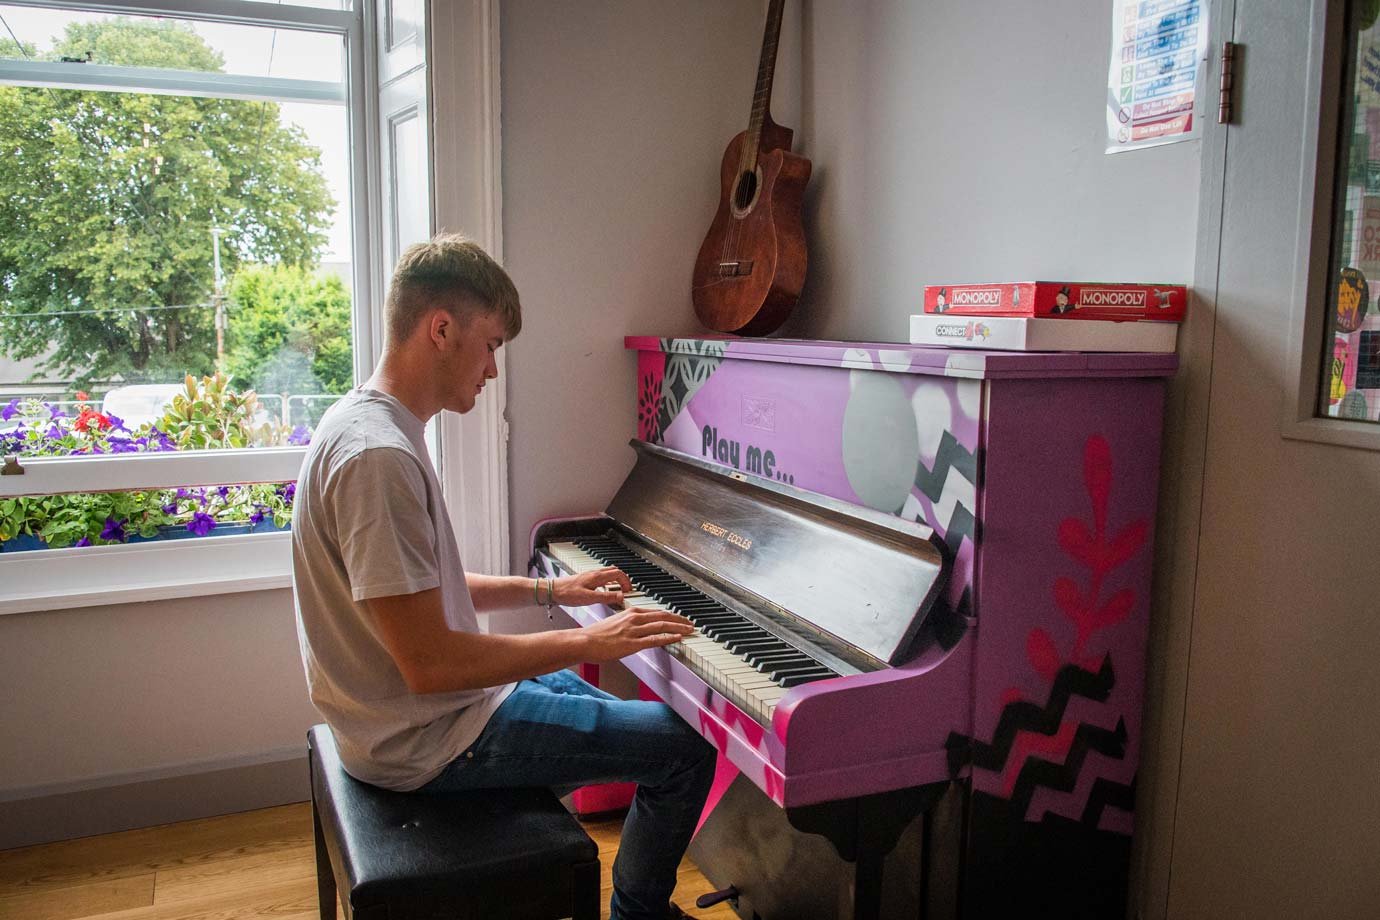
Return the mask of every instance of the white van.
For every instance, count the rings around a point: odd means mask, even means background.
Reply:
[[[143,424],[160,420],[176,393],[185,392],[185,386],[181,384],[138,384],[118,387],[106,392],[101,405],[101,413],[118,417],[130,431],[135,431]]]

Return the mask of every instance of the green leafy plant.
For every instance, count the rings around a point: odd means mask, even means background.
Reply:
[[[188,376],[185,390],[157,423],[146,423],[131,432],[118,417],[95,410],[80,392],[75,416],[47,401],[14,399],[0,409],[0,452],[28,457],[42,457],[147,452],[284,443],[307,444],[311,434],[301,427],[290,432],[270,422],[255,423],[259,408],[253,392],[234,393],[223,374],[197,381]],[[67,494],[0,499],[0,543],[31,535],[50,548],[124,543],[133,538],[154,538],[170,527],[181,527],[201,537],[222,525],[240,523],[261,526],[266,520],[281,528],[290,524],[295,483],[268,484]]]
[[[230,377],[218,372],[197,382],[190,374],[185,379],[185,392],[176,394],[161,420],[155,425],[171,438],[178,449],[239,448],[253,446],[267,446],[281,442],[283,436],[267,418],[258,419],[262,411],[256,394],[252,389],[239,394],[229,388]]]

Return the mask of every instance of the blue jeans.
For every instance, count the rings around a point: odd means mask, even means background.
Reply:
[[[475,743],[419,792],[436,793],[492,788],[544,786],[563,794],[585,785],[621,781],[639,784],[624,825],[619,851],[614,864],[610,920],[665,920],[679,865],[695,828],[715,773],[715,749],[662,703],[620,700],[594,687],[567,670],[522,681],[496,711]]]

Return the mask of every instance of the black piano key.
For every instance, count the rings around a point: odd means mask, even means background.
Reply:
[[[816,664],[806,656],[801,655],[793,658],[785,658],[772,661],[759,662],[755,668],[774,680],[778,680],[782,675],[811,669]]]
[[[780,686],[788,689],[795,686],[836,676],[835,672],[822,668],[812,672],[788,675],[777,681]]]
[[[796,666],[772,668],[768,674],[771,679],[779,683],[785,678],[794,675],[828,672],[828,669],[815,662],[810,662]]]
[[[760,636],[767,636],[767,633],[754,625],[749,623],[734,625],[713,625],[702,629],[705,635],[720,642],[733,637]]]
[[[728,650],[741,656],[751,652],[763,652],[783,650],[790,648],[787,644],[770,635],[762,638],[744,639],[735,639],[722,643]]]

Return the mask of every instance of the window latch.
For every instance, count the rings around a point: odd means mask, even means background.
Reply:
[[[25,471],[19,462],[18,455],[7,455],[4,460],[3,467],[0,467],[0,475],[24,475]]]

